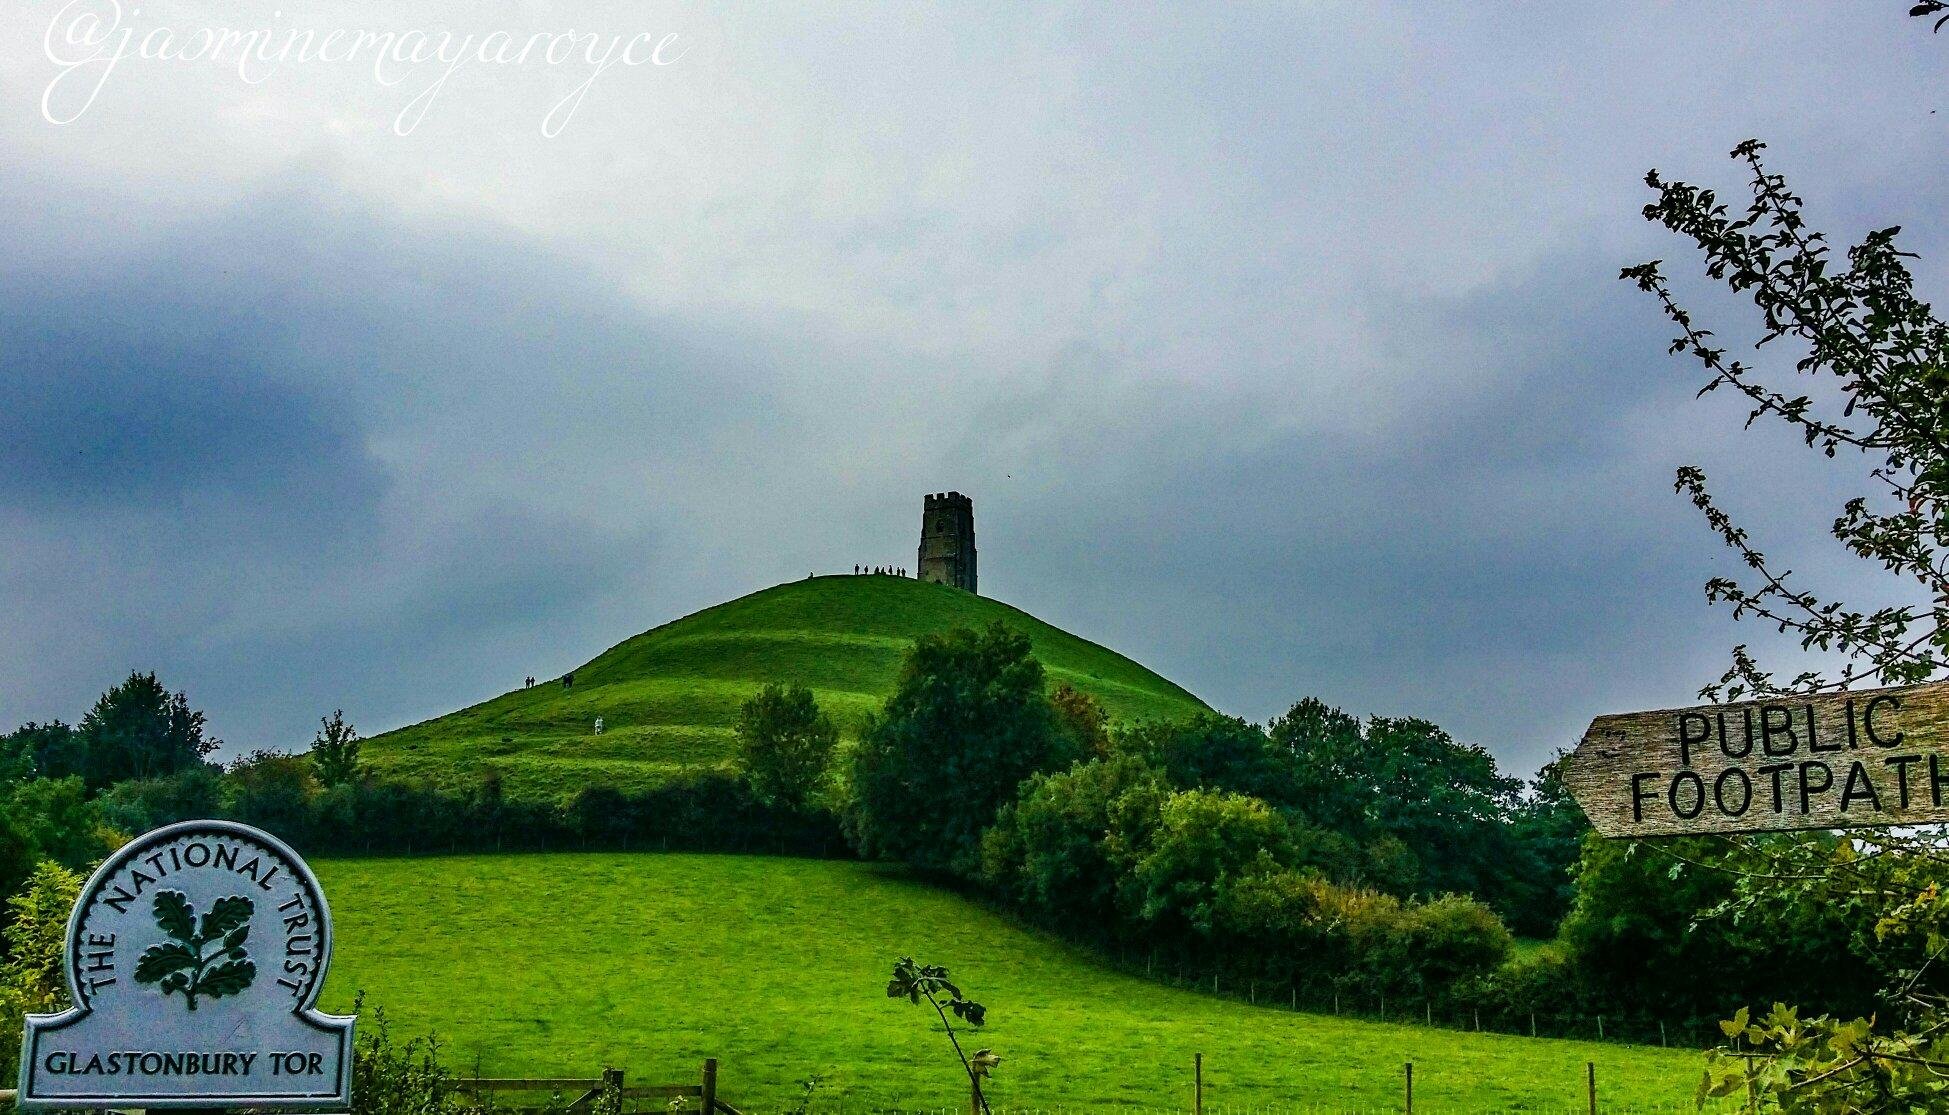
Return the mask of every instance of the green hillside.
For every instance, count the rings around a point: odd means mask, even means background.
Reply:
[[[1358,1021],[1264,1006],[1169,987],[1111,970],[1081,951],[1019,928],[999,915],[881,865],[769,857],[632,854],[549,854],[315,861],[335,912],[334,956],[321,1006],[344,1009],[362,988],[404,1035],[437,1032],[456,1071],[489,1076],[592,1076],[613,1065],[638,1084],[692,1082],[704,1056],[722,1059],[723,1097],[747,1112],[781,1111],[800,1099],[799,1080],[822,1075],[812,1111],[966,1110],[965,1085],[931,1014],[883,994],[893,958],[904,953],[944,965],[990,1013],[973,1046],[994,1048],[1004,1058],[990,1092],[996,1108],[1084,1111],[1130,1106],[1188,1110],[1194,1053],[1204,1053],[1209,1112],[1399,1112],[1403,1062],[1414,1061],[1417,1112],[1584,1111],[1585,1062],[1596,1062],[1602,1111],[1687,1112],[1704,1062],[1697,1051],[1531,1038]]]
[[[553,680],[366,741],[365,756],[388,773],[452,784],[475,781],[488,770],[499,772],[508,794],[561,797],[593,783],[629,788],[656,784],[678,771],[728,762],[739,707],[756,689],[769,682],[805,683],[849,738],[892,691],[902,657],[914,638],[960,626],[983,627],[998,620],[1028,634],[1054,685],[1065,682],[1096,696],[1119,721],[1181,716],[1206,707],[1192,694],[1119,654],[1058,629],[1006,604],[942,586],[888,576],[834,576],[782,584],[678,619],[625,641],[573,671],[574,686],[566,689]],[[602,736],[593,733],[598,716],[606,722]]]

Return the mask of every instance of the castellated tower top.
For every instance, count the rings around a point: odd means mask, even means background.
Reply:
[[[918,579],[951,586],[973,593],[977,591],[976,556],[972,499],[957,492],[925,495],[922,528],[917,565]]]

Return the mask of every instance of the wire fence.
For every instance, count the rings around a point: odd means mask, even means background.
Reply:
[[[1704,1050],[1724,1044],[1726,1039],[1717,1017],[1677,1018],[1631,1013],[1545,1011],[1465,1005],[1430,996],[1300,988],[1288,983],[1228,978],[1218,974],[1193,974],[1116,953],[1103,957],[1117,970],[1168,986],[1267,1007],[1311,1014],[1328,1014],[1363,1021],[1384,1022],[1524,1036]]]
[[[1654,1104],[1615,1102],[1605,1095],[1606,1083],[1614,1084],[1618,1069],[1603,1070],[1596,1061],[1586,1061],[1575,1088],[1566,1087],[1563,1101],[1526,1099],[1518,1103],[1500,1106],[1471,1100],[1459,1101],[1441,1094],[1457,1082],[1452,1067],[1446,1078],[1408,1060],[1397,1067],[1398,1090],[1390,1101],[1353,1103],[1296,1098],[1294,1102],[1227,1103],[1222,1097],[1242,1085],[1257,1090],[1253,1084],[1235,1078],[1216,1086],[1207,1075],[1205,1054],[1197,1053],[1183,1076],[1164,1065],[1155,1066],[1156,1103],[1116,1104],[1116,1109],[1128,1112],[1166,1112],[1196,1115],[1376,1115],[1380,1113],[1489,1112],[1557,1113],[1566,1115],[1697,1115],[1701,1112],[1725,1115],[1745,1107],[1735,1100]],[[1065,1115],[1073,1111],[1102,1110],[1101,1106],[1010,1104],[1005,1098],[989,1095],[992,1115]],[[801,1107],[801,1114],[840,1115],[865,1109],[842,1104]],[[980,1115],[979,1101],[971,1098],[969,1115]],[[950,1115],[957,1107],[920,1109]]]

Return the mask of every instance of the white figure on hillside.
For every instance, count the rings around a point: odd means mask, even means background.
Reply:
[[[597,717],[594,722],[594,734],[598,735],[602,734],[604,726],[604,722],[601,717]]]

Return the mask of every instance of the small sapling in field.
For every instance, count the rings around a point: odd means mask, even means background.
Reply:
[[[949,1014],[972,1027],[980,1027],[985,1022],[985,1007],[965,997],[959,987],[950,981],[948,970],[944,966],[919,964],[910,957],[901,957],[896,962],[886,991],[888,998],[906,998],[915,1005],[924,1000],[936,1010],[952,1046],[969,1079],[975,1105],[986,1115],[990,1109],[980,1083],[1002,1059],[988,1049],[977,1050],[971,1057],[963,1051]]]

